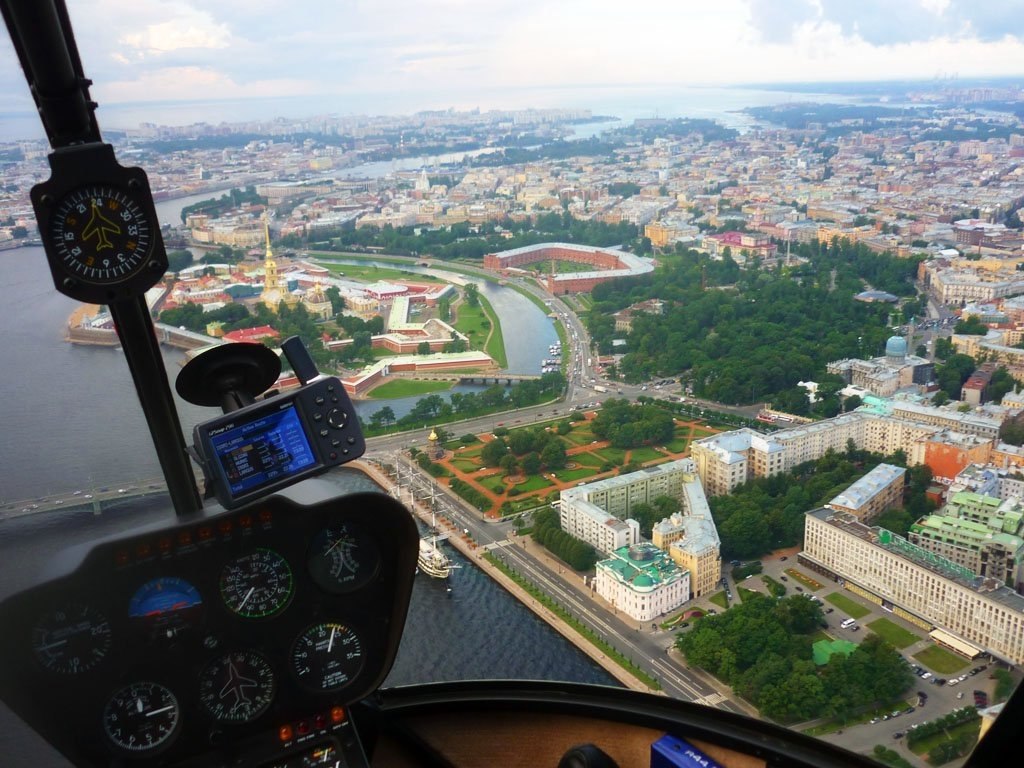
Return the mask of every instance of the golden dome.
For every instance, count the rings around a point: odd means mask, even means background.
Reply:
[[[436,433],[433,428],[432,430],[429,436],[428,435],[428,440],[431,441],[435,442],[439,439]]]

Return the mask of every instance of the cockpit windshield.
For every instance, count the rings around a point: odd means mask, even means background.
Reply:
[[[138,298],[152,324],[199,499],[227,516],[156,540],[131,539],[130,559],[146,547],[202,553],[204,530],[221,543],[256,525],[249,549],[231,544],[215,579],[145,561],[132,585],[104,576],[34,624],[30,658],[56,680],[89,673],[109,692],[101,721],[113,761],[160,753],[178,726],[171,683],[109,680],[91,667],[137,643],[176,653],[195,635],[196,702],[221,733],[279,710],[284,689],[328,691],[358,679],[360,697],[375,689],[368,670],[402,634],[383,689],[451,681],[537,680],[629,688],[780,726],[891,766],[937,765],[967,756],[1020,683],[1024,648],[1024,24],[1020,7],[944,2],[514,2],[112,2],[65,0],[100,132],[122,166],[144,168],[154,202],[152,215],[99,184],[42,203],[29,193],[59,167],[10,38],[0,39],[0,339],[0,601],[37,584],[56,552],[175,521],[175,497],[139,397],[158,377],[131,378],[135,363],[120,295],[83,303],[60,293],[62,267],[90,285],[114,285],[145,237],[162,240],[168,267]],[[416,571],[410,587],[382,526],[329,516],[319,499],[290,499],[317,522],[293,529],[244,512],[249,504],[314,473],[328,494],[387,493],[413,513]],[[271,637],[276,615],[308,602],[312,612],[347,594],[366,611],[412,588],[403,635],[398,608],[372,627],[318,618],[278,643],[289,670],[277,671],[271,650],[228,648],[212,607]],[[9,767],[66,764],[6,707],[0,707],[0,748]],[[229,356],[228,345],[260,344],[271,350],[213,375],[194,361]],[[124,617],[99,615],[100,594],[124,588]],[[128,737],[117,723],[145,700],[150,723]],[[317,668],[307,657],[339,643],[351,654]],[[257,400],[267,407],[243,421],[231,412]],[[280,351],[293,337],[309,358]]]

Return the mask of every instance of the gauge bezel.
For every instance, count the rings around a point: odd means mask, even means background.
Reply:
[[[121,687],[113,692],[108,698],[102,712],[101,723],[107,745],[118,754],[139,757],[156,755],[169,747],[181,730],[182,723],[180,702],[171,689],[161,683],[150,680],[140,680]],[[162,733],[159,739],[143,746],[137,747],[128,746],[123,739],[115,736],[111,731],[110,719],[112,706],[119,699],[132,695],[132,692],[145,687],[151,695],[155,691],[162,695],[161,708],[167,708],[173,716],[169,729]],[[158,724],[157,720],[146,719],[143,724]],[[152,716],[147,714],[147,718]]]
[[[168,264],[157,214],[146,174],[141,168],[126,168],[117,163],[111,146],[100,142],[59,148],[50,154],[51,178],[31,189],[31,197],[54,285],[59,292],[79,301],[103,304],[140,297],[158,282],[166,271]],[[66,260],[67,252],[63,252],[66,218],[63,223],[58,220],[69,202],[86,196],[90,190],[106,190],[134,211],[133,218],[148,229],[148,244],[139,251],[138,262],[130,269],[119,274],[101,275],[86,275]],[[104,233],[97,233],[96,243],[103,242]]]
[[[255,721],[267,712],[273,703],[278,689],[277,679],[271,663],[264,654],[252,649],[241,649],[226,653],[210,661],[199,674],[198,685],[198,701],[203,711],[215,722],[233,725],[239,725]],[[223,712],[209,702],[209,694],[217,695],[216,687],[221,683],[219,679],[227,665],[243,661],[251,667],[260,667],[253,673],[262,677],[254,683],[257,689],[258,697],[254,697],[259,702],[253,707],[245,711],[242,716],[234,716]]]
[[[375,538],[361,527],[350,522],[340,524],[323,526],[312,536],[306,559],[306,564],[310,577],[319,588],[330,594],[340,595],[353,593],[363,588],[375,579],[381,570],[381,555]],[[357,569],[348,581],[340,581],[337,575],[332,575],[330,571],[331,565],[329,554],[338,545],[340,537],[345,535],[354,539],[360,552],[360,557],[355,561]],[[331,540],[331,536],[338,536],[325,553],[321,551]]]
[[[113,633],[110,621],[106,615],[86,601],[73,601],[54,607],[41,614],[32,627],[30,641],[34,657],[40,665],[50,673],[65,676],[75,676],[91,672],[101,667],[108,658],[113,644]],[[45,628],[44,623],[63,622],[65,627],[86,622],[90,625],[88,637],[82,639],[89,642],[84,652],[76,655],[72,659],[85,658],[85,662],[78,664],[60,661],[60,657],[66,652],[67,644],[60,653],[45,653],[43,642],[51,646],[54,642],[53,634],[60,632],[59,628]],[[61,638],[58,642],[67,643],[67,639]],[[106,628],[101,632],[97,632],[96,628]],[[63,619],[59,614],[67,614]],[[71,633],[72,638],[79,633]]]
[[[353,686],[360,677],[366,665],[366,652],[363,648],[363,641],[360,634],[350,624],[331,620],[324,620],[309,625],[296,637],[289,651],[288,665],[292,675],[304,689],[314,692],[334,694]],[[297,654],[302,645],[310,646],[315,652],[317,643],[324,639],[313,636],[323,628],[335,628],[344,631],[356,644],[359,656],[354,662],[355,666],[348,674],[344,681],[335,685],[324,685],[325,673],[314,669],[311,661],[306,664],[307,668],[302,671],[298,666]],[[311,683],[310,678],[315,676],[319,678],[318,683]],[[339,641],[339,648],[343,647],[343,637]],[[337,653],[332,649],[329,653]],[[346,659],[343,663],[351,661]]]
[[[257,547],[249,551],[234,557],[222,566],[218,581],[218,586],[222,602],[231,614],[242,619],[251,620],[267,619],[281,614],[290,604],[295,594],[295,575],[289,561],[278,552],[268,547]],[[269,609],[254,609],[243,608],[259,587],[255,585],[251,587],[247,597],[238,602],[237,595],[229,600],[226,583],[229,570],[241,568],[241,561],[258,557],[266,559],[269,555],[275,567],[287,570],[287,582],[283,596],[278,592],[263,598],[258,597],[251,603],[254,607],[263,603],[258,600],[266,601],[274,598]],[[257,577],[261,574],[251,569],[246,573],[240,573],[238,577],[244,579]]]

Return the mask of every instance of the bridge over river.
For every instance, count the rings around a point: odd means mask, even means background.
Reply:
[[[91,507],[95,514],[100,514],[104,503],[147,496],[167,494],[167,487],[163,477],[136,481],[131,484],[118,487],[108,487],[55,494],[15,501],[0,500],[0,520],[73,507]]]

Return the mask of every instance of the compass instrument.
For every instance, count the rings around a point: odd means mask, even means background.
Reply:
[[[49,156],[53,175],[48,181],[33,188],[31,196],[39,222],[39,229],[55,285],[59,291],[78,300],[104,304],[140,296],[161,278],[167,267],[167,259],[146,176],[142,169],[121,167],[108,144],[96,143],[60,148]]]

